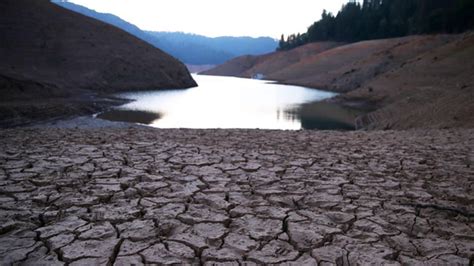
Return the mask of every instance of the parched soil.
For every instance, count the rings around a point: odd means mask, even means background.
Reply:
[[[311,265],[326,264],[350,265],[385,264],[472,265],[474,258],[474,129],[352,132],[228,130],[130,129],[21,129],[0,131],[0,256],[2,264],[17,263],[28,265],[88,265],[103,264],[124,265],[188,263],[200,264],[231,263],[263,264],[286,263]]]

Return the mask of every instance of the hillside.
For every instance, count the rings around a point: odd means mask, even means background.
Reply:
[[[185,63],[197,65],[208,64],[221,64],[233,58],[244,55],[260,55],[275,51],[277,44],[277,40],[267,37],[261,37],[257,38],[249,37],[236,37],[226,36],[213,38],[200,35],[178,32],[160,32],[146,31],[151,35],[161,41],[160,48],[181,59]]]
[[[80,5],[69,2],[63,2],[56,0],[52,0],[53,3],[62,7],[95,19],[110,24],[127,32],[135,36],[136,37],[146,41],[151,37],[136,26],[126,21],[115,15],[107,13],[100,13]]]
[[[474,126],[472,115],[474,111],[473,83],[470,77],[474,76],[474,69],[466,59],[474,57],[473,33],[456,35],[429,35],[367,41],[338,46],[332,49],[321,49],[325,44],[328,48],[329,43],[313,43],[290,50],[254,57],[245,56],[235,59],[202,74],[250,77],[256,72],[264,74],[266,79],[292,84],[346,93],[337,98],[342,103],[363,105],[376,111],[358,120],[358,126],[362,128],[382,128],[445,127]],[[287,65],[274,62],[288,62]]]
[[[106,13],[100,13],[80,5],[69,2],[53,2],[62,7],[84,15],[96,19],[114,26],[121,29],[150,44],[162,50],[183,62],[187,64],[212,64],[221,63],[233,57],[233,55],[204,45],[198,45],[188,42],[177,43],[160,37],[148,32],[143,31],[139,28],[115,15]]]
[[[400,38],[366,41],[345,45],[316,54],[305,58],[290,66],[271,73],[267,77],[281,82],[325,89],[338,92],[346,92],[356,88],[366,81],[385,72],[398,67],[406,61],[418,55],[446,44],[453,40],[456,37],[448,35],[438,35],[434,36],[413,36]]]
[[[196,84],[183,64],[167,54],[115,27],[62,8],[45,0],[6,0],[0,2],[0,26],[2,24],[0,48],[0,89],[2,114],[0,120],[9,114],[18,110],[11,110],[12,101],[26,100],[28,106],[28,100],[35,99],[36,104],[40,98],[49,100],[46,108],[55,109],[54,103],[50,97],[63,97],[86,92],[110,92],[167,88],[185,88],[195,86]],[[17,112],[17,116],[24,116],[39,111],[33,108],[25,113]],[[17,102],[16,106],[24,105]]]
[[[250,78],[258,74],[261,74],[267,77],[273,73],[286,68],[310,56],[315,55],[327,50],[341,45],[340,43],[328,42],[322,43],[314,43],[288,51],[279,51],[268,54],[257,56],[247,55],[233,59],[225,63],[210,70],[202,72],[202,74],[209,75],[232,76]]]
[[[392,128],[405,129],[417,127],[432,128],[474,127],[474,60],[474,33],[468,33],[458,36],[451,42],[415,56],[404,62],[398,67],[392,69],[367,81],[359,88],[342,96],[347,100],[362,99],[377,103],[379,107],[376,111],[358,119],[359,126],[374,129],[388,129]]]
[[[55,2],[55,4],[73,11],[96,19],[122,29],[135,36],[168,53],[183,62],[190,65],[212,65],[221,64],[228,60],[238,56],[249,54],[256,55],[263,54],[274,51],[277,46],[277,41],[271,38],[265,37],[256,38],[246,37],[222,37],[212,38],[204,36],[179,32],[163,32],[143,31],[136,26],[112,14],[101,13],[73,3],[67,2]]]

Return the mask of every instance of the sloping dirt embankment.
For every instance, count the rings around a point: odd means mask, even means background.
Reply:
[[[91,94],[111,93],[121,91],[173,88],[186,88],[197,86],[184,64],[165,53],[119,29],[107,24],[62,8],[45,0],[5,0],[0,2],[0,39],[0,110],[8,110],[8,114],[18,114],[13,116],[0,115],[0,120],[6,119],[20,123],[34,117],[37,103],[47,103],[59,114],[66,110],[72,98],[83,98],[84,93]],[[78,109],[94,105],[90,102],[79,103]],[[48,111],[40,116],[44,118],[56,115]]]
[[[290,51],[265,55],[248,60],[244,57],[235,59],[204,73],[209,74],[248,77],[250,72],[264,74],[265,79],[273,80],[283,83],[310,87],[344,93],[335,99],[344,104],[360,101],[376,110],[356,120],[357,128],[380,129],[401,129],[421,127],[443,128],[448,127],[473,127],[474,100],[473,93],[474,89],[472,79],[474,75],[474,63],[468,58],[474,58],[474,33],[466,33],[457,35],[430,35],[366,41],[338,46],[321,50],[322,43],[309,44]],[[286,59],[287,65],[281,64],[269,71],[265,71],[269,65],[276,66],[275,61],[277,56],[282,63]],[[233,68],[240,70],[232,72]]]
[[[279,51],[263,55],[256,56],[250,55],[238,57],[214,68],[200,73],[200,74],[226,76],[232,76],[250,78],[258,74],[262,74],[266,77],[282,69],[285,69],[292,65],[297,63],[308,57],[318,54],[327,50],[341,45],[341,43],[329,42],[323,42],[321,43],[313,43],[288,51]]]

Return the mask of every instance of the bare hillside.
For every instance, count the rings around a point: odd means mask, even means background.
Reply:
[[[195,87],[195,83],[184,65],[172,57],[163,52],[117,28],[62,8],[45,0],[5,0],[0,3],[0,23],[2,27],[0,33],[2,41],[0,45],[0,74],[5,77],[23,82],[32,82],[45,85],[38,87],[49,87],[59,91],[69,89],[90,89],[104,91],[118,91],[140,89],[173,88]],[[4,87],[0,87],[1,94]]]
[[[184,88],[197,86],[184,64],[158,49],[117,28],[62,8],[45,0],[1,0],[0,8],[0,124],[20,124],[31,119],[45,118],[71,114],[88,113],[110,104],[109,100],[101,100],[99,104],[94,97],[97,93],[153,89]]]
[[[267,77],[273,73],[277,72],[303,60],[303,59],[341,45],[340,43],[328,42],[323,42],[319,43],[313,43],[288,51],[281,51],[259,56],[244,56],[236,58],[225,63],[210,70],[202,72],[201,74],[209,75],[234,76],[250,78],[258,74],[261,74]]]
[[[378,104],[378,110],[358,119],[359,126],[377,129],[392,128],[402,129],[418,127],[431,128],[474,127],[474,60],[474,32],[458,36],[453,42],[419,54],[395,68],[364,83],[361,87],[342,96],[346,99],[365,99]]]
[[[442,128],[447,127],[474,127],[474,90],[472,78],[474,74],[474,62],[469,59],[474,58],[474,32],[455,35],[428,35],[366,41],[338,46],[331,49],[322,49],[319,43],[305,45],[289,51],[274,53],[259,57],[258,63],[251,64],[244,56],[204,73],[208,74],[217,73],[223,69],[232,70],[236,62],[240,63],[238,73],[227,72],[225,73],[248,78],[257,69],[266,74],[265,79],[278,81],[282,83],[298,85],[344,93],[335,99],[343,104],[362,105],[374,111],[357,119],[358,128],[399,129],[422,127]],[[266,72],[257,66],[275,66]],[[287,62],[286,66],[277,62]],[[245,63],[250,66],[244,69]]]

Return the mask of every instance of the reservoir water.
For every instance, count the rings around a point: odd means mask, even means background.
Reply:
[[[137,92],[119,94],[120,97],[133,100],[132,102],[98,115],[99,118],[117,121],[135,122],[159,128],[231,128],[290,129],[294,130],[303,129],[333,129],[348,130],[353,129],[353,121],[358,113],[330,103],[320,101],[335,96],[335,93],[296,86],[276,84],[268,81],[227,77],[192,75],[199,85],[198,87],[182,90],[168,90]]]

